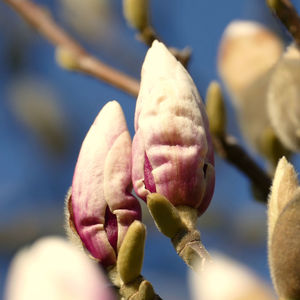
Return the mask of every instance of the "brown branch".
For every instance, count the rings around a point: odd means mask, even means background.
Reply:
[[[300,47],[300,19],[298,15],[296,10],[292,4],[290,0],[266,0],[268,5],[271,10],[280,21],[282,22],[294,39],[294,40],[298,47]]]
[[[87,53],[80,45],[61,28],[57,25],[48,11],[28,0],[2,0],[9,5],[43,36],[56,47],[66,49],[70,54],[74,62],[72,65],[72,70],[84,73],[106,82],[134,96],[137,96],[139,89],[139,82],[135,79],[105,64],[96,58]]]
[[[257,191],[259,192],[259,200],[265,203],[267,202],[268,196],[272,182],[271,177],[267,175],[265,171],[259,167],[253,159],[247,154],[243,148],[239,145],[234,137],[227,135],[219,137],[214,136],[213,139],[215,149],[219,156],[228,161],[248,177]]]

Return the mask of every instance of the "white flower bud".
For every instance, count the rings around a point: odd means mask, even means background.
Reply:
[[[237,112],[237,116],[244,136],[249,144],[258,152],[266,156],[261,146],[264,130],[270,127],[270,123],[267,112],[266,97],[271,72],[273,67],[278,60],[283,50],[283,45],[280,39],[276,35],[266,28],[258,23],[247,21],[234,21],[228,25],[223,35],[219,49],[218,60],[218,67],[219,73],[226,87],[230,94],[230,98]]]

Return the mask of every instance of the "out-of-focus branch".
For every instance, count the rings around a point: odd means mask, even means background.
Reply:
[[[220,137],[214,136],[213,139],[215,149],[219,156],[233,165],[243,173],[247,176],[261,196],[259,200],[266,203],[272,182],[270,177],[264,170],[259,167],[256,163],[248,154],[238,143],[234,137],[229,135],[219,136]]]
[[[10,6],[28,22],[32,26],[51,43],[58,48],[66,50],[72,58],[72,70],[84,73],[106,82],[134,96],[137,96],[139,89],[139,82],[135,79],[105,64],[96,58],[87,53],[81,46],[60,27],[56,23],[48,11],[28,0],[2,0]]]
[[[279,20],[283,23],[294,39],[298,47],[300,47],[300,20],[299,15],[298,15],[296,10],[292,4],[290,0],[266,0],[267,3],[272,12],[274,13]]]
[[[215,150],[219,156],[233,165],[248,177],[256,192],[259,200],[266,203],[271,185],[271,179],[267,173],[256,164],[256,163],[238,143],[234,137],[227,134],[226,129],[226,111],[222,92],[219,83],[212,81],[207,90],[206,101],[206,109],[210,125],[210,130],[212,137]]]

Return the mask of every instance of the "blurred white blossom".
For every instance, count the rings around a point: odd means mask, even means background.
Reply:
[[[189,273],[191,292],[193,300],[255,300],[274,300],[275,298],[269,287],[248,268],[240,263],[221,254],[216,253],[212,254],[213,262],[206,265],[204,269],[198,273],[191,271]]]
[[[115,299],[104,276],[101,272],[99,267],[82,252],[67,241],[59,237],[47,237],[39,240],[30,247],[24,248],[17,253],[11,264],[7,280],[5,295],[5,300],[83,300],[87,299],[92,300],[111,300]]]
[[[78,33],[83,37],[95,42],[107,35],[109,27],[113,13],[110,1],[104,0],[60,0],[61,12],[64,20]]]
[[[283,51],[283,43],[275,34],[265,27],[258,23],[250,21],[232,21],[226,28],[223,34],[219,49],[218,58],[218,71],[231,97],[230,98],[237,112],[238,119],[244,136],[249,144],[259,153],[263,154],[262,137],[264,133],[271,125],[268,117],[267,110],[266,96],[272,69],[280,57]]]
[[[278,63],[273,73],[271,78],[267,96],[268,104],[268,111],[270,119],[276,133],[284,145],[289,149],[296,152],[300,152],[300,74],[300,53],[296,46],[293,43],[286,51]]]
[[[51,86],[46,82],[37,77],[29,76],[22,76],[12,81],[8,87],[8,91],[9,103],[11,110],[17,119],[26,128],[31,131],[46,148],[52,152],[58,154],[62,153],[66,148],[68,139],[66,118],[61,106],[59,103],[57,94]]]

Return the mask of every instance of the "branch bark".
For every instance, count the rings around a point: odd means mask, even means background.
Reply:
[[[51,43],[58,48],[60,47],[68,50],[71,55],[73,60],[76,62],[73,67],[73,70],[87,74],[103,81],[136,97],[139,90],[139,83],[136,79],[129,76],[105,64],[85,51],[85,49],[71,37],[60,27],[57,25],[48,11],[28,0],[2,0],[10,6],[30,24],[34,28]]]
[[[218,137],[214,136],[213,139],[215,149],[219,156],[233,165],[248,177],[257,191],[258,191],[260,196],[259,199],[262,202],[267,203],[268,196],[270,189],[272,181],[270,177],[264,170],[260,168],[252,158],[247,154],[243,148],[239,145],[234,137],[229,135],[223,135],[225,136]]]

